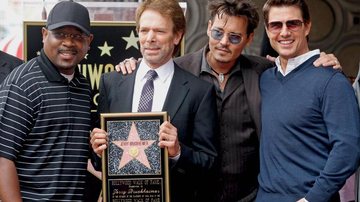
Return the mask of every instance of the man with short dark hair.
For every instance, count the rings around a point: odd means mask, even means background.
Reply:
[[[83,59],[89,49],[93,36],[90,32],[90,22],[88,10],[80,4],[70,1],[61,1],[50,11],[46,26],[42,29],[43,47],[39,56],[16,68],[12,71],[0,88],[0,199],[4,202],[33,201],[82,201],[85,187],[85,180],[88,158],[90,121],[91,91],[89,83],[80,73],[77,67],[78,63]]]
[[[265,71],[261,76],[260,80],[262,128],[260,143],[260,161],[259,190],[255,201],[262,202],[274,201],[281,202],[297,201],[302,202],[339,202],[340,200],[338,192],[344,184],[347,178],[353,174],[359,166],[360,156],[360,114],[353,89],[344,74],[332,68],[317,68],[312,64],[321,55],[319,50],[310,50],[308,44],[308,37],[311,27],[310,13],[305,0],[268,0],[263,7],[266,30],[271,45],[279,55],[275,62],[276,66]]]

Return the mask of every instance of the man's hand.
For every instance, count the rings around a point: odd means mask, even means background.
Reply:
[[[100,158],[101,156],[103,151],[107,148],[108,144],[108,134],[103,130],[98,128],[94,128],[91,132],[90,137],[91,137],[90,142],[93,150]]]
[[[169,158],[170,157],[175,157],[179,155],[181,151],[180,146],[178,139],[177,128],[173,126],[170,122],[166,121],[165,122],[161,124],[159,132],[159,146],[162,148],[167,147],[168,149]]]
[[[131,74],[136,68],[137,63],[141,61],[141,59],[140,57],[137,61],[135,58],[131,57],[132,58],[126,59],[115,66],[116,71],[119,72],[120,72],[125,75],[127,74]]]
[[[267,59],[272,62],[275,62],[276,57],[270,56],[271,55],[266,55],[266,59]]]
[[[322,66],[333,66],[334,69],[338,69],[340,70],[342,69],[340,64],[338,60],[335,56],[336,55],[331,54],[327,54],[321,51],[320,56],[313,64],[317,67]]]

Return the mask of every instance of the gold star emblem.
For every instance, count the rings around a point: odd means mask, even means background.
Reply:
[[[127,42],[126,48],[124,49],[127,49],[131,47],[133,47],[137,49],[137,50],[139,49],[138,46],[137,41],[138,43],[138,36],[137,38],[132,30],[131,33],[129,37],[123,37],[121,38]]]
[[[110,56],[111,56],[110,50],[114,48],[113,46],[108,46],[107,41],[105,41],[103,46],[98,46],[98,47],[101,51],[101,55],[99,56],[102,56],[106,54]]]
[[[137,157],[139,153],[139,149],[136,147],[131,147],[129,150],[130,157],[131,155],[134,159],[135,158]]]

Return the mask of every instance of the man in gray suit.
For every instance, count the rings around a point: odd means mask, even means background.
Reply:
[[[0,84],[3,82],[6,77],[12,70],[13,69],[23,63],[23,61],[19,59],[18,58],[8,54],[2,51],[0,51]]]
[[[258,158],[258,151],[260,128],[260,97],[258,84],[259,76],[266,68],[273,66],[271,62],[262,57],[248,56],[242,54],[243,49],[252,42],[254,35],[254,29],[258,26],[259,17],[255,7],[251,1],[244,0],[232,1],[217,0],[209,2],[210,19],[208,23],[207,34],[209,37],[209,42],[204,48],[196,52],[177,59],[176,62],[182,67],[202,79],[210,82],[215,85],[217,90],[216,97],[218,109],[220,130],[219,136],[220,140],[218,168],[212,177],[213,182],[206,188],[204,188],[204,196],[207,190],[214,189],[215,196],[211,196],[208,191],[208,200],[215,199],[215,201],[252,201],[255,196],[257,188],[257,177],[259,169]]]
[[[171,118],[171,123],[167,121],[160,125],[159,136],[159,147],[167,148],[170,160],[170,194],[172,202],[182,202],[203,201],[197,197],[198,189],[203,181],[202,175],[212,169],[217,155],[215,135],[217,131],[217,126],[215,90],[213,85],[196,77],[178,66],[172,59],[178,48],[185,30],[185,18],[181,8],[176,0],[160,0],[152,1],[148,0],[143,2],[137,10],[136,16],[137,30],[139,35],[140,49],[144,58],[134,74],[124,75],[114,72],[103,74],[100,81],[98,113],[111,112],[162,111],[166,111]],[[108,141],[104,130],[96,128],[91,132],[91,142],[93,150],[99,155],[107,148]],[[152,106],[147,110],[142,109],[142,88],[146,86],[146,78],[149,71],[153,76],[153,93]]]

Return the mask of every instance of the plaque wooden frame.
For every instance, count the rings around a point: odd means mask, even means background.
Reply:
[[[102,159],[102,190],[104,202],[113,201],[147,201],[170,202],[169,181],[168,154],[167,149],[161,149],[158,145],[158,134],[160,125],[169,119],[166,112],[146,112],[144,113],[104,113],[100,115],[101,121],[101,128],[107,131],[109,137],[108,148],[103,152]]]

